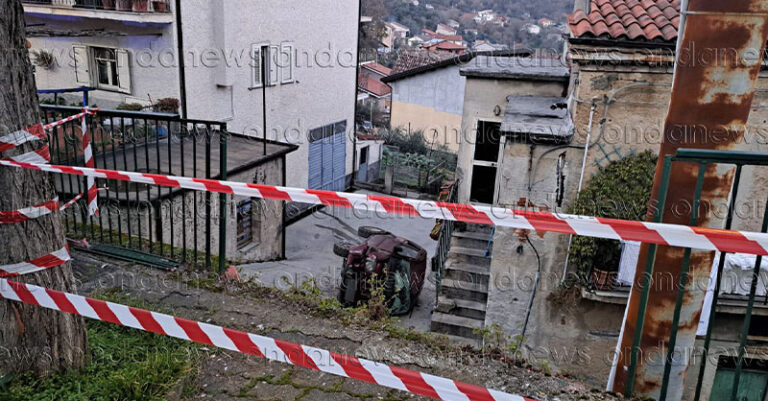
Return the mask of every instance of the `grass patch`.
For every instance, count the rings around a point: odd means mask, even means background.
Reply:
[[[88,334],[91,362],[81,370],[59,373],[46,378],[39,378],[31,374],[22,375],[13,379],[6,388],[0,388],[0,399],[7,401],[59,400],[64,401],[86,400],[103,401],[131,400],[144,401],[163,400],[168,393],[177,388],[183,378],[185,382],[193,380],[197,371],[198,351],[195,345],[185,341],[96,321],[88,321]]]

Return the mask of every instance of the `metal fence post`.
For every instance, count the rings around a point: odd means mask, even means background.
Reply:
[[[227,259],[226,261],[227,217],[227,194],[220,194],[219,238],[219,265],[218,267],[219,273],[223,273],[226,269]],[[223,124],[220,128],[220,177],[223,181],[227,179],[227,157],[228,149],[227,145],[228,139],[228,134],[226,124]]]
[[[687,285],[688,285],[691,256],[692,248],[685,248],[678,292],[674,311],[671,331],[667,353],[665,360],[661,391],[659,401],[665,401],[667,396],[672,365],[674,361],[674,355],[678,331],[681,312]],[[700,162],[699,167],[690,219],[690,225],[695,226],[698,218],[702,192],[704,183],[707,164],[706,162]]]
[[[636,283],[641,285],[641,298],[634,332],[633,343],[630,353],[630,362],[628,368],[627,378],[625,390],[625,397],[631,397],[634,391],[634,385],[638,360],[638,356],[649,296],[652,283],[653,269],[657,247],[655,244],[650,244],[649,248],[644,275],[645,283]],[[654,217],[654,222],[660,222],[665,205],[669,186],[671,168],[672,164],[672,156],[666,156],[664,160],[662,179],[658,199],[658,203]]]
[[[731,398],[733,400],[737,400],[738,390],[746,346],[750,327],[760,270],[763,258],[762,255],[757,255],[754,267],[748,303],[743,325],[740,342],[738,357]],[[766,209],[764,213],[761,232],[765,233],[768,229],[768,199],[766,202]]]

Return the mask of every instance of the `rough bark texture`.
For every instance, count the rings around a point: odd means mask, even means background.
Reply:
[[[0,374],[32,371],[44,375],[60,369],[82,366],[86,358],[87,340],[83,318],[0,299]],[[0,136],[40,122],[39,108],[34,77],[26,46],[23,8],[20,0],[1,0],[3,11],[0,15],[0,113]],[[28,261],[62,248],[65,242],[65,235],[59,215],[55,214],[21,224],[0,226],[0,265]],[[53,199],[55,192],[50,175],[28,170],[0,167],[0,210],[16,210]],[[23,276],[16,280],[65,291],[74,291],[74,281],[71,266],[67,264],[41,273]],[[24,153],[41,146],[40,142],[32,142],[0,156],[6,157],[15,153]]]

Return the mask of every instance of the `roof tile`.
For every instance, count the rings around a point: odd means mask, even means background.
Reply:
[[[591,0],[589,16],[580,9],[568,16],[568,21],[573,37],[602,37],[626,40],[651,41],[673,42],[677,39],[680,20],[680,6],[681,0]]]

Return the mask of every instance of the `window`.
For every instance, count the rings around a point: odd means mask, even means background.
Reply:
[[[367,146],[363,148],[362,147],[360,154],[360,165],[362,165],[368,162],[368,155],[369,147]]]
[[[99,86],[118,87],[119,84],[117,72],[117,57],[114,49],[102,48],[93,48],[93,54],[95,62],[97,82]]]
[[[289,43],[285,43],[279,46],[264,44],[254,44],[252,48],[252,59],[253,63],[252,76],[252,88],[261,88],[265,79],[268,87],[280,84],[289,84],[294,82],[294,46]],[[264,67],[264,73],[262,73],[262,67]]]
[[[261,233],[260,208],[261,204],[260,200],[249,199],[245,199],[237,202],[237,245],[239,249],[243,248],[254,243],[259,243],[261,239]]]
[[[93,47],[77,45],[73,47],[73,58],[75,62],[75,77],[78,84],[85,86],[89,86],[101,89],[116,91],[127,93],[131,93],[131,83],[129,57],[127,51],[123,49],[119,49],[100,47]]]

